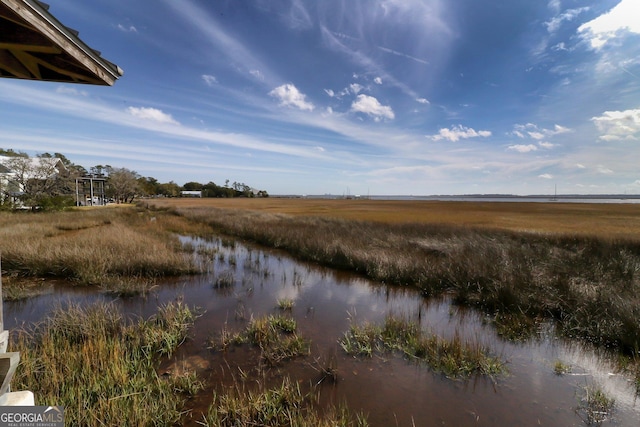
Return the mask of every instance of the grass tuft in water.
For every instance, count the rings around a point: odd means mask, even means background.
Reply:
[[[571,373],[572,370],[572,366],[564,363],[563,361],[557,360],[554,364],[554,373],[559,376],[569,373]]]
[[[215,280],[213,284],[213,289],[227,289],[232,288],[235,284],[235,277],[232,271],[228,270],[221,273]]]
[[[290,311],[292,310],[294,306],[294,302],[292,299],[288,298],[282,298],[277,301],[277,308],[283,311]]]
[[[286,360],[309,353],[309,342],[296,334],[297,324],[293,318],[280,315],[271,315],[251,320],[243,332],[237,333],[230,332],[225,324],[218,341],[214,339],[210,344],[212,348],[226,349],[231,345],[240,345],[246,342],[261,349],[261,359],[269,364],[274,365]]]
[[[370,356],[376,351],[399,351],[411,359],[423,362],[436,371],[455,378],[467,378],[474,374],[493,375],[503,374],[507,371],[504,364],[500,359],[490,356],[488,349],[476,343],[463,341],[457,333],[452,339],[445,339],[436,335],[423,333],[418,324],[398,317],[388,316],[383,326],[367,323],[360,326],[353,324],[339,341],[340,345],[348,354]]]

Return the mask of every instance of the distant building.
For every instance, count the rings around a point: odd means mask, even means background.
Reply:
[[[180,192],[182,198],[183,197],[188,197],[201,198],[202,196],[202,191],[190,191],[184,190]]]
[[[0,156],[0,201],[4,202],[7,197],[11,198],[11,202],[20,205],[18,197],[24,194],[26,190],[25,186],[32,186],[34,182],[54,179],[59,176],[64,176],[69,173],[67,169],[59,158],[35,157],[31,158],[23,157]]]

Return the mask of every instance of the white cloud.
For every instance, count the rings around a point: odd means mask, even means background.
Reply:
[[[583,38],[589,42],[591,47],[596,50],[602,48],[605,44],[614,39],[621,36],[626,32],[640,34],[640,2],[637,0],[622,0],[608,12],[582,25],[578,28],[578,32]]]
[[[363,90],[364,88],[363,86],[357,83],[354,83],[349,86],[349,87],[351,91],[355,94],[357,94]]]
[[[529,136],[534,139],[539,140],[544,139],[544,134],[540,132],[535,131],[533,132],[528,132]]]
[[[598,165],[596,169],[598,173],[608,175],[615,173],[610,169],[602,165]]]
[[[583,165],[579,163],[578,162],[575,166],[579,169],[586,169],[586,166]]]
[[[430,100],[429,102],[426,98],[418,98],[415,100],[419,103],[424,104],[430,104]]]
[[[88,92],[79,90],[78,89],[66,86],[60,86],[56,88],[56,93],[72,95],[80,96],[84,96],[84,97],[88,96]]]
[[[383,84],[382,83],[382,79],[381,77],[377,77],[375,78],[374,79],[374,83],[378,84],[379,85]]]
[[[553,46],[552,47],[551,49],[555,51],[567,51],[569,50],[564,42],[561,42]]]
[[[637,140],[640,138],[640,109],[634,109],[622,111],[605,111],[602,116],[590,118],[602,135],[598,138],[604,141]]]
[[[131,25],[127,26],[120,24],[118,24],[117,27],[120,31],[125,32],[132,32],[137,33],[137,29],[135,26]]]
[[[511,145],[507,147],[510,150],[516,151],[522,153],[530,152],[535,151],[539,148],[536,145],[532,144],[525,145],[523,144],[517,144],[515,145]]]
[[[546,149],[550,149],[556,146],[556,144],[554,144],[544,141],[538,143],[539,146]]]
[[[327,94],[328,96],[333,97],[335,96],[335,92],[333,90],[329,89],[324,89],[324,90]]]
[[[211,75],[205,75],[207,74],[203,75],[202,74],[202,78],[207,85],[209,86],[213,86],[213,85],[218,83],[218,82],[215,76]]]
[[[306,95],[300,93],[296,87],[292,84],[284,84],[272,90],[269,94],[271,96],[279,99],[282,106],[292,106],[304,110],[312,111],[316,107],[311,103],[306,101]]]
[[[179,125],[180,123],[175,120],[171,115],[164,112],[158,109],[147,107],[128,107],[126,111],[131,115],[135,117],[143,120],[154,121],[159,123]]]
[[[352,104],[351,107],[351,111],[356,112],[361,112],[373,116],[375,120],[380,120],[381,118],[394,119],[395,115],[391,107],[381,105],[378,100],[374,97],[362,94],[360,94]]]
[[[553,175],[547,173],[545,174],[538,175],[539,178],[546,179],[553,179]]]
[[[561,134],[572,132],[572,129],[556,124],[555,124],[553,129],[540,128],[536,125],[532,123],[528,123],[524,125],[518,124],[514,125],[514,131],[510,134],[523,139],[528,135],[531,139],[540,140],[551,137]]]
[[[477,131],[471,128],[468,128],[461,125],[451,127],[450,129],[445,128],[441,128],[438,134],[430,136],[434,141],[445,139],[450,141],[455,142],[461,139],[465,139],[479,137],[487,137],[491,136],[491,132],[485,130]]]

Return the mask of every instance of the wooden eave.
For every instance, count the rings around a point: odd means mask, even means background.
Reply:
[[[92,49],[79,39],[77,32],[64,26],[52,15],[48,12],[49,6],[36,0],[0,0],[0,77],[61,82],[80,83],[100,85],[111,85],[124,73],[119,67],[101,57],[99,52]]]

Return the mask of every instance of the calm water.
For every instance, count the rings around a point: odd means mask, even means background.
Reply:
[[[198,306],[203,314],[197,319],[191,340],[183,345],[172,360],[164,361],[160,372],[174,372],[183,369],[195,370],[211,385],[192,402],[193,419],[186,423],[194,426],[209,403],[213,391],[232,386],[243,374],[251,385],[257,379],[278,385],[287,374],[305,387],[319,382],[318,367],[331,361],[339,373],[337,382],[324,381],[318,385],[323,403],[346,403],[351,410],[365,412],[372,426],[577,426],[585,424],[577,409],[579,402],[578,392],[587,385],[597,385],[617,401],[613,420],[607,420],[603,425],[640,426],[640,406],[632,383],[615,372],[607,358],[587,348],[559,340],[541,330],[539,340],[519,344],[507,342],[498,337],[477,313],[452,306],[447,299],[425,299],[411,290],[388,288],[357,276],[298,262],[281,253],[237,244],[225,245],[219,240],[210,241],[185,239],[200,255],[207,274],[167,281],[146,296],[115,300],[115,305],[129,315],[150,316],[161,304],[181,297],[190,306]],[[423,327],[443,336],[458,334],[489,345],[494,353],[508,362],[509,375],[495,379],[477,377],[467,380],[451,380],[432,372],[428,368],[389,354],[359,360],[345,354],[336,343],[352,322],[382,322],[389,313],[407,316],[419,321]],[[224,325],[231,330],[242,330],[252,317],[278,313],[277,300],[287,297],[295,302],[292,314],[297,321],[299,334],[311,341],[311,354],[258,373],[258,351],[244,346],[221,352],[208,349],[208,340],[219,335]],[[53,284],[49,293],[21,302],[5,302],[5,327],[9,329],[40,319],[53,308],[71,302],[87,303],[100,299],[109,300],[113,298],[92,290]],[[561,376],[554,375],[553,368],[557,359],[573,367],[572,374]],[[221,274],[233,278],[233,286],[218,290],[212,285]]]

